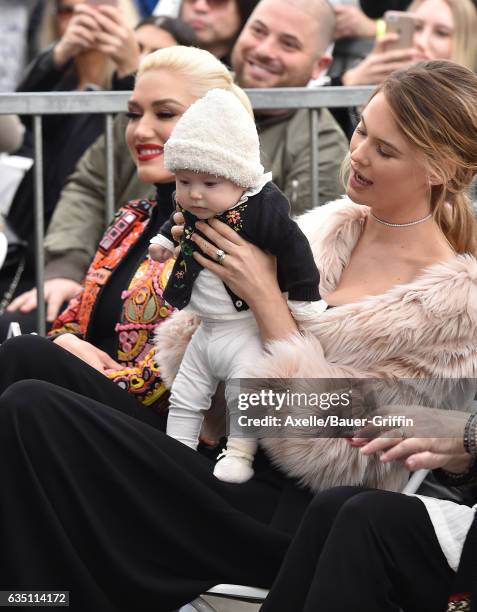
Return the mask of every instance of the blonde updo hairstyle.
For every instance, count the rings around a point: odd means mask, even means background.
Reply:
[[[153,70],[164,70],[181,77],[189,84],[192,91],[196,94],[197,98],[203,97],[209,90],[217,88],[229,91],[237,97],[253,118],[253,110],[249,99],[244,91],[233,83],[233,78],[226,66],[208,51],[192,47],[178,46],[173,46],[158,50],[148,55],[141,61],[136,77],[136,82],[146,72]]]
[[[477,10],[472,0],[445,0],[451,10],[454,23],[454,30],[452,38],[452,50],[451,59],[460,64],[475,71],[477,67]],[[408,11],[413,12],[427,0],[414,0],[409,7]]]
[[[379,93],[383,93],[399,128],[423,160],[429,171],[429,189],[431,210],[435,219],[449,242],[457,253],[470,253],[477,257],[477,226],[468,192],[477,169],[477,76],[469,69],[450,61],[435,60],[419,63],[410,68],[392,73],[373,93],[373,97]]]

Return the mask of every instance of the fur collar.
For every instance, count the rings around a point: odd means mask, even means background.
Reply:
[[[358,240],[370,211],[369,207],[356,204],[344,197],[302,215],[297,221],[309,240],[315,260],[321,276],[320,291],[324,297],[334,290]],[[447,300],[441,302],[438,309],[433,311],[444,319],[448,316],[457,316],[467,309],[477,324],[477,261],[472,255],[458,255],[452,260],[427,267],[413,282],[394,287],[383,296],[361,300],[362,307],[367,308],[373,303],[387,297],[391,300],[396,296],[400,296],[413,291],[423,294],[433,294],[432,288],[436,288],[436,284],[446,283],[450,289],[462,288],[466,285],[469,292],[464,298],[454,299],[449,295]]]
[[[458,255],[451,260],[433,265],[425,269],[411,282],[393,287],[382,295],[366,297],[354,303],[329,310],[306,327],[308,331],[319,338],[328,359],[336,359],[344,365],[354,365],[368,369],[375,364],[385,365],[385,361],[394,361],[384,373],[397,376],[476,376],[477,364],[471,360],[462,369],[454,362],[455,370],[452,366],[452,356],[448,353],[448,369],[441,359],[432,372],[425,366],[427,360],[422,361],[422,371],[417,359],[414,367],[394,369],[398,358],[402,359],[407,354],[410,367],[411,353],[417,350],[420,357],[429,347],[434,354],[436,347],[445,347],[450,353],[453,346],[471,350],[477,345],[477,260],[470,255]],[[361,233],[369,208],[357,205],[345,198],[313,210],[300,218],[300,225],[308,236],[321,277],[320,288],[323,297],[334,290]]]
[[[393,287],[382,295],[368,297],[353,303],[328,310],[306,325],[306,334],[270,343],[261,363],[255,364],[254,376],[262,378],[393,377],[408,378],[423,377],[440,378],[477,377],[477,262],[471,255],[460,255],[449,261],[433,265],[424,270],[411,282]],[[270,438],[261,440],[261,444],[278,467],[314,491],[338,485],[360,485],[397,490],[402,488],[406,474],[398,464],[382,465],[375,457],[365,458],[342,439]],[[321,290],[323,298],[335,288],[356,244],[370,210],[345,198],[306,213],[298,222],[308,236],[321,276]]]

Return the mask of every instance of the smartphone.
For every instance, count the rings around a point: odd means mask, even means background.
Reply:
[[[89,5],[94,6],[103,5],[118,6],[118,0],[85,0],[85,3]]]
[[[384,18],[386,25],[386,33],[395,33],[399,35],[399,39],[395,41],[391,42],[386,45],[386,49],[393,50],[410,48],[413,46],[413,42],[415,26],[415,19],[411,14],[400,11],[388,11],[384,14]]]

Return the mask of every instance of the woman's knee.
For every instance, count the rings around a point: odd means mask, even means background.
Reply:
[[[380,490],[361,490],[361,492],[345,501],[340,510],[336,518],[336,523],[342,526],[345,525],[350,526],[355,530],[370,528],[376,532],[385,532],[392,531],[394,526],[398,528],[402,525],[406,512],[407,507],[412,501],[407,496],[397,493]]]
[[[0,396],[0,413],[4,416],[14,414],[16,419],[20,418],[26,414],[29,419],[31,413],[36,414],[40,412],[41,408],[45,408],[51,405],[50,398],[53,385],[43,381],[32,379],[26,379],[12,383]]]
[[[49,340],[35,334],[28,334],[26,335],[18,336],[10,339],[4,342],[0,345],[0,363],[6,364],[11,360],[15,363],[23,363],[27,360],[36,358],[38,350],[45,351],[51,343]]]
[[[367,490],[361,487],[353,486],[341,486],[325,490],[316,494],[309,506],[307,510],[306,516],[311,518],[312,521],[317,520],[322,520],[326,517],[335,518],[341,509],[349,500],[362,493]]]
[[[26,335],[13,338],[4,343],[0,347],[0,370],[2,374],[0,378],[0,394],[4,393],[6,389],[16,382],[26,379],[56,380],[58,367],[63,362],[60,348],[50,341],[37,335]]]
[[[61,388],[43,381],[29,379],[16,382],[9,386],[0,397],[0,444],[3,453],[2,458],[8,463],[14,457],[26,458],[27,462],[32,461],[40,456],[44,457],[52,447],[51,441],[57,438],[62,439],[68,437],[61,433],[62,416],[69,406],[61,394]]]

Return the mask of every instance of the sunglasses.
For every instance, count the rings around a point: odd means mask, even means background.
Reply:
[[[206,2],[211,9],[217,8],[225,5],[229,3],[230,0],[206,0]],[[198,0],[183,0],[184,5],[185,4],[196,4],[194,3]]]

